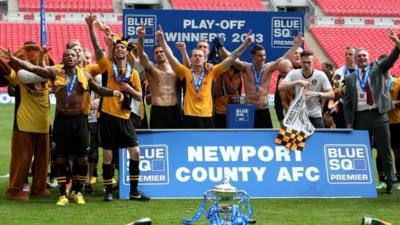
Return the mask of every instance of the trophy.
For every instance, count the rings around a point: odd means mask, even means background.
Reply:
[[[204,193],[203,201],[199,209],[195,215],[190,219],[186,219],[182,220],[182,224],[192,224],[200,219],[201,215],[204,213],[208,221],[213,225],[240,225],[253,224],[257,222],[253,219],[251,219],[253,212],[248,194],[243,190],[239,190],[235,187],[230,184],[228,179],[225,179],[224,182],[218,185]]]
[[[244,95],[229,95],[229,104],[246,104],[247,102],[247,97]]]

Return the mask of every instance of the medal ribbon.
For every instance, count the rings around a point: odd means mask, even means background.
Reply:
[[[201,216],[205,210],[207,198],[207,196],[208,195],[204,194],[204,197],[200,207],[194,216],[190,219],[184,219],[182,220],[182,224],[186,224],[186,225],[195,223],[196,222],[201,218]]]
[[[115,62],[112,63],[113,70],[115,77],[119,83],[128,81],[130,79],[132,71],[132,68],[130,64],[128,63],[126,64],[126,68],[125,75],[122,77],[121,77],[117,66]]]
[[[68,79],[68,75],[66,75],[67,83],[67,103],[71,102],[70,101],[70,100],[72,93],[74,87],[76,82],[77,76],[75,71],[73,75],[72,74],[72,79],[70,80]]]
[[[197,79],[194,71],[192,67],[191,69],[192,77],[196,93],[198,93],[201,87],[203,79],[204,79],[205,71],[205,69],[203,68],[200,75],[199,79]]]
[[[260,73],[257,73],[256,69],[255,68],[254,64],[252,64],[253,77],[255,81],[256,89],[257,93],[259,91],[259,87],[260,87],[261,80],[264,70],[265,65],[263,63],[262,69],[261,67]]]

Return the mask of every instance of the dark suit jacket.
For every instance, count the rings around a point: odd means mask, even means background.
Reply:
[[[394,106],[389,93],[383,74],[387,72],[393,65],[399,56],[400,51],[399,48],[395,47],[389,56],[380,62],[376,60],[370,64],[370,69],[369,73],[370,79],[370,85],[373,95],[374,100],[377,106],[378,111],[382,114],[387,112],[394,108]],[[358,101],[357,94],[357,84],[358,80],[357,75],[357,70],[345,78],[344,103],[344,113],[345,119],[347,124],[354,124]]]

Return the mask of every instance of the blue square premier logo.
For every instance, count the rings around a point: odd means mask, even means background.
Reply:
[[[125,16],[124,25],[125,33],[129,38],[135,42],[137,42],[138,37],[137,34],[137,29],[140,27],[145,26],[144,46],[153,46],[156,42],[155,38],[155,34],[157,30],[157,16],[155,15],[149,15],[139,14],[131,15],[131,14]]]
[[[272,17],[271,36],[271,47],[274,48],[291,48],[293,45],[294,38],[302,31],[303,24],[302,23],[302,19],[298,17]]]
[[[168,150],[168,145],[140,145],[140,158],[139,167],[140,171],[139,182],[140,185],[165,185],[169,183]],[[127,154],[126,160],[127,166],[125,167],[127,171],[126,172],[124,183],[127,185],[129,184],[129,154]]]
[[[324,144],[325,164],[326,162],[327,179],[328,183],[333,184],[370,184],[372,181],[372,175],[370,163],[370,158],[369,151],[366,145],[348,144]]]
[[[249,109],[247,108],[241,108],[239,107],[235,109],[235,121],[242,122],[250,121],[249,120]]]

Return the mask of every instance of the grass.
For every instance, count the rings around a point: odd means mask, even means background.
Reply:
[[[155,225],[179,225],[182,218],[190,218],[197,210],[201,203],[201,199],[157,200],[152,200],[146,203],[123,200],[115,200],[110,203],[102,203],[102,187],[101,182],[94,186],[96,192],[92,195],[84,195],[87,201],[87,205],[81,206],[72,203],[65,207],[57,207],[55,203],[58,195],[58,190],[52,190],[52,196],[45,198],[34,197],[25,202],[5,200],[4,195],[8,180],[0,177],[0,224],[35,225],[57,224],[74,225],[117,225],[127,224],[135,218],[150,217]],[[399,205],[400,201],[400,190],[391,195],[380,193],[377,199],[253,199],[252,204],[254,211],[254,217],[258,224],[267,225],[353,225],[360,224],[363,215],[371,215],[389,222],[400,223]],[[13,105],[0,105],[0,176],[8,173],[10,154],[10,140],[13,117]],[[203,225],[209,224],[204,217],[196,224]],[[276,118],[273,118],[274,126],[277,127]],[[271,115],[275,116],[275,112],[271,109]]]

